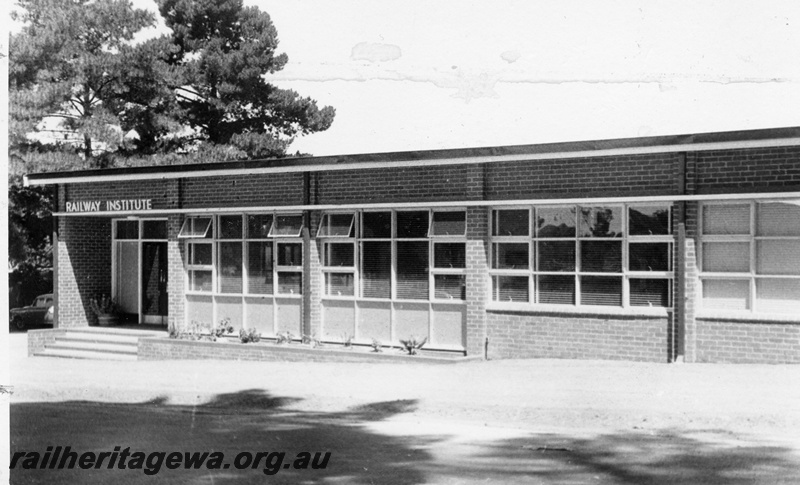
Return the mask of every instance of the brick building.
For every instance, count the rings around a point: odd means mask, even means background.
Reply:
[[[800,128],[777,129],[518,146],[306,158],[32,174],[26,184],[55,184],[58,196],[55,260],[58,328],[94,325],[89,299],[98,294],[112,294],[132,321],[184,327],[192,322],[210,325],[228,317],[235,326],[259,329],[266,337],[289,331],[296,337],[313,334],[322,341],[371,343],[373,339],[389,344],[412,335],[429,337],[428,349],[499,358],[572,358],[704,362],[800,362]]]

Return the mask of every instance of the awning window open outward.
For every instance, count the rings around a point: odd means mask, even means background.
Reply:
[[[191,217],[186,219],[178,235],[178,238],[192,239],[197,238],[204,238],[208,237],[212,219],[211,217]]]

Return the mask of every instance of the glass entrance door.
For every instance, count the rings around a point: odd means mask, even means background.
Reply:
[[[167,324],[168,303],[167,292],[167,242],[142,242],[141,297],[141,319],[142,323]]]

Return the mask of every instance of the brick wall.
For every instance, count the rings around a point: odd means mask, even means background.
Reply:
[[[488,199],[527,199],[551,197],[606,197],[618,195],[667,195],[676,193],[679,158],[677,154],[664,154],[526,161],[488,164],[485,191]]]
[[[64,194],[68,202],[81,201],[137,199],[152,199],[152,208],[157,209],[168,209],[178,207],[178,200],[176,196],[178,188],[178,180],[148,180],[146,181],[135,181],[76,184],[66,186]],[[60,205],[60,209],[64,210],[63,201]]]
[[[800,190],[800,147],[780,147],[740,150],[725,150],[697,152],[697,193],[740,192],[744,191],[769,189],[774,190]]]
[[[625,360],[657,362],[668,362],[668,317],[604,316],[585,314],[566,315],[557,313],[537,314],[489,310],[487,314],[488,354],[489,359],[514,358],[551,358]]]
[[[800,323],[739,322],[722,320],[698,319],[697,328],[697,362],[732,363],[800,363]]]
[[[96,217],[61,217],[58,221],[59,235],[57,260],[58,264],[58,328],[64,328],[86,326],[96,324],[96,318],[90,307],[90,299],[103,294],[111,295],[111,219]]]
[[[44,350],[46,346],[55,343],[56,338],[67,333],[66,329],[31,329],[27,331],[28,356],[31,356],[38,352],[40,352]]]
[[[217,177],[203,177],[192,179],[185,179],[181,181],[181,207],[188,208],[231,207],[249,206],[298,205],[303,204],[303,173],[289,173],[287,174],[258,174]]]

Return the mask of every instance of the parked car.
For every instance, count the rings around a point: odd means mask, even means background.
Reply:
[[[11,309],[9,321],[10,327],[20,330],[30,326],[53,325],[53,319],[54,311],[52,294],[44,294],[36,297],[30,306],[19,308]]]

